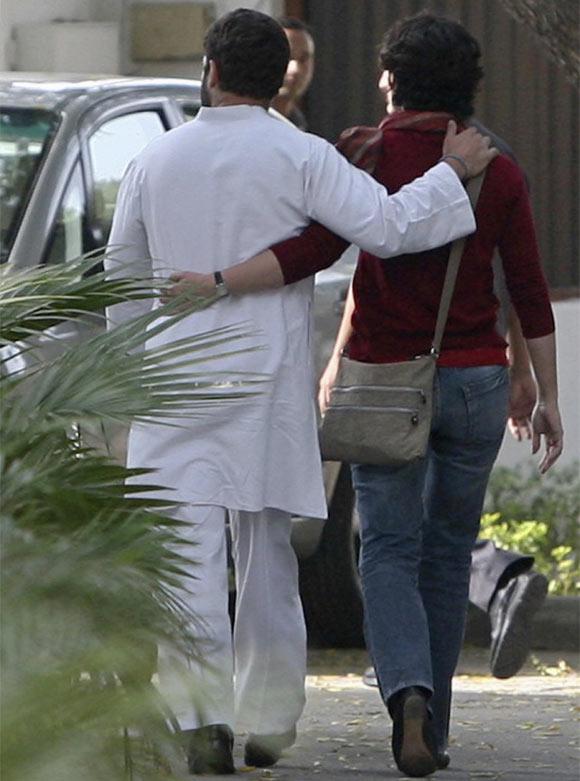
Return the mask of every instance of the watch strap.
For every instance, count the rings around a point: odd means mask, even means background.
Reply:
[[[216,288],[216,293],[221,297],[228,295],[229,293],[221,272],[216,270],[214,273],[214,277]]]

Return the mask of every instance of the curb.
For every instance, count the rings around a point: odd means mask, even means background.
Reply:
[[[561,650],[578,651],[580,646],[580,596],[548,596],[544,604],[535,617],[532,629],[532,648],[539,650]],[[465,641],[470,644],[482,647],[490,647],[490,627],[489,618],[487,614],[470,604],[469,606],[465,636]]]

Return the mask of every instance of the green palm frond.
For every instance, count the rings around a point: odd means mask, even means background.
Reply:
[[[127,470],[93,448],[81,432],[112,423],[126,424],[137,419],[178,426],[180,416],[202,415],[217,404],[242,404],[249,395],[263,392],[264,375],[245,373],[227,374],[213,370],[214,359],[247,351],[249,328],[244,324],[199,334],[147,351],[144,343],[208,303],[200,300],[179,300],[161,313],[152,311],[107,333],[103,330],[46,357],[43,346],[59,347],[59,327],[101,317],[102,310],[117,303],[154,297],[158,284],[151,280],[106,280],[102,274],[86,275],[96,260],[92,256],[63,267],[44,268],[23,274],[0,273],[0,344],[8,345],[0,354],[0,477],[3,493],[1,531],[3,702],[1,770],[12,781],[139,781],[179,778],[182,767],[167,723],[165,707],[149,683],[154,667],[156,643],[162,638],[175,649],[194,648],[197,622],[178,597],[177,585],[183,582],[184,562],[196,556],[179,541],[181,523],[170,518],[175,502],[160,486],[141,484],[152,480],[147,470]],[[142,735],[129,740],[126,727]]]
[[[27,338],[34,333],[44,331],[67,320],[75,319],[83,314],[103,312],[105,308],[128,299],[139,300],[155,297],[159,282],[129,278],[107,279],[104,272],[89,274],[102,260],[102,254],[93,254],[62,265],[47,266],[15,273],[8,265],[0,269],[0,320],[2,342],[13,342]]]

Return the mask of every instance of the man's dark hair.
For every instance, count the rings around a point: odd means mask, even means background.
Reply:
[[[277,20],[283,29],[288,30],[295,30],[302,31],[313,37],[313,34],[311,29],[306,23],[299,19],[294,17],[288,16],[277,17]]]
[[[410,110],[433,110],[446,111],[461,119],[465,119],[472,115],[474,110],[473,104],[478,84],[483,75],[483,71],[479,64],[481,52],[478,42],[460,23],[424,12],[397,22],[385,33],[379,55],[381,66],[393,74],[395,81],[393,101],[396,106]]]
[[[214,60],[218,68],[220,89],[241,96],[270,101],[277,93],[282,84],[289,60],[290,51],[287,38],[282,28],[272,17],[256,11],[245,9],[238,9],[217,20],[207,31],[204,42],[206,56],[208,60]]]

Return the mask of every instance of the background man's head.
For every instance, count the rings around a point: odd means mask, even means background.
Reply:
[[[289,60],[290,50],[288,40],[281,26],[272,17],[256,11],[245,9],[238,9],[218,19],[209,29],[204,40],[206,63],[204,68],[205,98],[204,102],[207,106],[207,88],[208,62],[213,61],[216,67],[220,91],[268,103],[276,95],[282,84]]]
[[[314,71],[314,59],[315,47],[313,38],[310,30],[306,24],[299,20],[291,17],[282,17],[277,19],[284,30],[290,46],[290,58],[283,83],[280,89],[280,97],[284,98],[293,104],[299,101],[310,85]]]
[[[468,118],[474,111],[473,104],[478,84],[484,73],[479,63],[481,53],[479,44],[461,24],[429,13],[422,13],[415,16],[398,21],[385,34],[379,56],[383,70],[388,71],[393,80],[392,101],[396,107],[411,110],[431,110],[446,111],[462,119]]]

